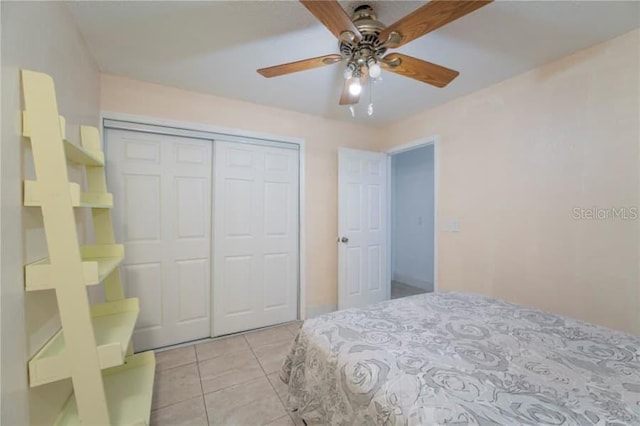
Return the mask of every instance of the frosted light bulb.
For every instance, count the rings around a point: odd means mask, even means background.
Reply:
[[[351,95],[356,96],[360,94],[362,89],[361,83],[360,82],[358,78],[355,78],[349,87],[349,92]]]
[[[367,113],[370,116],[374,115],[373,114],[373,105],[371,102],[368,106]]]
[[[380,77],[381,72],[381,68],[379,64],[375,63],[371,64],[368,69],[369,71],[369,76],[374,79],[376,79]]]
[[[347,80],[351,78],[352,78],[353,73],[351,69],[350,68],[346,68],[343,73],[344,78]]]
[[[355,111],[353,106],[351,105],[350,104],[349,109],[351,113],[352,117],[355,117]]]

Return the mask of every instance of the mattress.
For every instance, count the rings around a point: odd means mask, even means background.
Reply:
[[[288,408],[307,421],[335,425],[415,425],[448,424],[509,425],[513,424],[558,425],[607,425],[640,424],[640,337],[483,296],[463,293],[435,293],[388,301],[365,308],[344,310],[305,321],[292,345],[279,376],[288,386]]]

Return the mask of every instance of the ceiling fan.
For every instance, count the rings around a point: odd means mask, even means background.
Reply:
[[[388,27],[378,21],[374,10],[369,4],[363,4],[355,8],[354,12],[350,18],[336,0],[299,0],[303,5],[326,27],[338,38],[340,54],[332,54],[264,68],[256,71],[264,77],[274,77],[346,61],[344,73],[345,81],[339,103],[341,105],[353,105],[359,102],[362,85],[368,76],[374,79],[380,78],[381,68],[440,88],[444,87],[459,75],[459,72],[439,65],[399,53],[385,54],[389,48],[396,48],[439,28],[476,10],[492,2],[494,0],[433,0]]]

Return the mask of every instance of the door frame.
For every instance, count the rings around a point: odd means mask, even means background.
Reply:
[[[104,137],[105,133],[105,124],[106,120],[116,121],[133,126],[137,125],[141,127],[141,132],[146,125],[153,129],[148,129],[162,133],[162,128],[166,128],[164,134],[177,134],[182,130],[188,138],[188,132],[194,135],[190,137],[197,137],[208,139],[215,143],[215,140],[223,140],[244,143],[260,143],[275,146],[283,144],[293,144],[298,146],[299,174],[299,202],[298,214],[299,236],[298,234],[299,264],[297,315],[299,320],[306,320],[306,211],[305,207],[306,193],[305,165],[306,149],[304,138],[295,137],[231,128],[204,123],[183,121],[124,113],[109,111],[100,111],[100,127],[103,149],[107,148]],[[213,313],[211,319],[211,336],[213,329]],[[213,253],[214,238],[212,234],[211,244]],[[213,257],[211,257],[211,269],[213,269]],[[210,220],[214,220],[213,212]],[[197,136],[193,133],[201,133]]]
[[[439,189],[439,175],[440,171],[439,150],[440,137],[436,135],[431,136],[425,137],[403,144],[392,147],[384,152],[388,155],[387,180],[387,184],[389,189],[387,195],[387,212],[388,246],[387,250],[388,275],[387,279],[390,286],[392,275],[392,257],[391,252],[392,246],[391,231],[392,193],[393,189],[391,184],[392,174],[392,156],[430,145],[434,145],[434,280],[433,284],[434,288],[434,293],[438,291],[438,211]]]

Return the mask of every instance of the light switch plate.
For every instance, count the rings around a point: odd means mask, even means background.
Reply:
[[[460,232],[460,223],[459,219],[444,219],[443,221],[442,219],[440,226],[440,230],[443,232]]]

